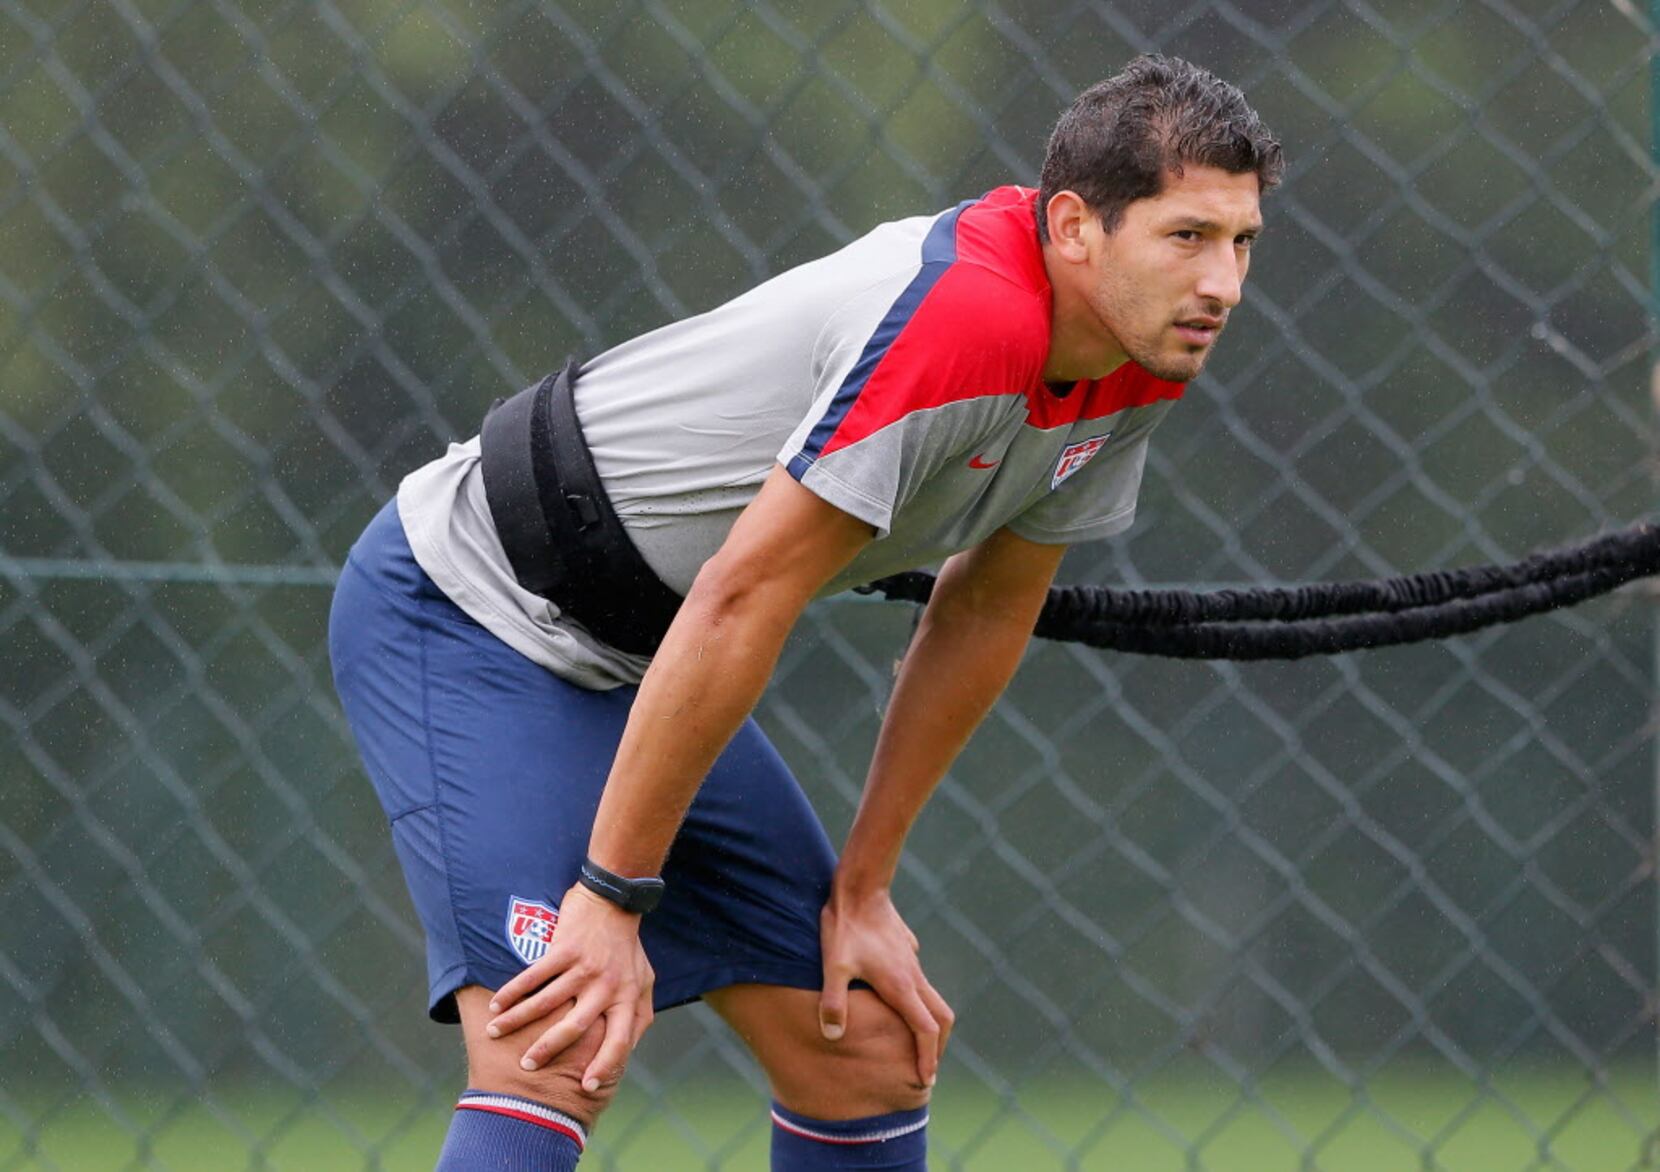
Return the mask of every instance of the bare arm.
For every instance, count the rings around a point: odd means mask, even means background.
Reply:
[[[760,494],[742,514],[722,548],[701,570],[638,691],[599,807],[590,842],[590,856],[599,865],[623,875],[657,875],[693,796],[717,757],[758,702],[788,635],[811,597],[871,540],[870,526],[819,499],[780,469],[774,469]]]
[[[924,802],[1015,673],[1066,547],[1035,544],[1005,530],[947,561],[902,667],[882,726],[859,809],[838,870],[838,885],[853,892],[887,888],[891,882],[904,838]]]
[[[860,805],[840,862],[823,918],[825,981],[820,1023],[827,1037],[839,1037],[845,1026],[848,981],[862,978],[910,1023],[917,1040],[919,1079],[930,1085],[951,1026],[952,1012],[923,975],[915,954],[918,943],[894,911],[889,891],[905,838],[922,806],[1017,669],[1065,547],[1032,543],[1005,530],[947,561],[900,672],[881,730]]]

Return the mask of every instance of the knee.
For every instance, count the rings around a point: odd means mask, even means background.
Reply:
[[[847,1029],[841,1040],[825,1040],[817,1021],[817,994],[800,990],[773,990],[773,997],[786,1000],[786,1006],[773,1005],[771,1013],[727,1012],[727,1005],[718,1006],[745,1038],[765,1068],[775,1096],[785,1106],[803,1115],[826,1120],[860,1118],[922,1107],[929,1101],[930,1089],[919,1080],[915,1036],[901,1016],[869,991],[855,990],[850,994]]]
[[[487,1007],[489,992],[475,986],[457,992],[466,1042],[469,1086],[475,1089],[518,1096],[545,1104],[590,1127],[614,1097],[623,1069],[608,1073],[599,1088],[591,1093],[582,1087],[582,1076],[598,1050],[604,1037],[604,1022],[594,1024],[579,1042],[536,1071],[526,1071],[519,1065],[524,1052],[550,1023],[545,1019],[498,1038],[489,1038],[483,1027],[490,1017]]]
[[[870,1098],[870,1110],[860,1110],[860,1115],[915,1109],[928,1104],[932,1090],[922,1082],[918,1070],[916,1035],[898,1012],[870,992],[858,999],[856,990],[851,997],[849,1029],[842,1039],[832,1042],[824,1039],[816,1024],[812,1034],[815,1046],[825,1057],[822,1061],[840,1078],[850,1080],[852,1086],[861,1087]]]

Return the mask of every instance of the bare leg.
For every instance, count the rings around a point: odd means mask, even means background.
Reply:
[[[733,1027],[753,1052],[767,1074],[776,1100],[790,1109],[818,1119],[845,1120],[923,1107],[929,1100],[929,1090],[917,1080],[914,1036],[901,1017],[867,989],[850,992],[847,1033],[837,1042],[826,1041],[819,1030],[817,991],[766,985],[736,985],[707,994],[704,999]]]
[[[490,990],[470,985],[457,993],[468,1059],[468,1087],[458,1102],[437,1167],[440,1172],[470,1172],[485,1167],[511,1172],[574,1172],[592,1124],[611,1099],[620,1070],[593,1094],[581,1087],[582,1074],[598,1049],[604,1025],[596,1025],[574,1046],[537,1071],[524,1071],[519,1062],[528,1046],[550,1023],[545,1017],[501,1038],[488,1037]]]

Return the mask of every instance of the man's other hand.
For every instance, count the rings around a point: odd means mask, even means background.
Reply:
[[[847,1029],[848,987],[854,979],[862,980],[907,1022],[916,1040],[917,1074],[922,1085],[932,1087],[954,1022],[954,1013],[923,973],[918,956],[919,942],[900,916],[886,891],[857,896],[834,890],[820,917],[824,976],[820,1005],[820,1027],[826,1039],[838,1040]]]

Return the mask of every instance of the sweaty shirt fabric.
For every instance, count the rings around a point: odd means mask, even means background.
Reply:
[[[877,537],[822,592],[825,596],[904,569],[933,564],[1007,527],[1033,542],[1069,544],[1119,533],[1132,523],[1150,433],[1184,389],[1128,362],[1106,377],[1057,389],[1041,381],[1049,340],[1051,293],[1033,220],[1034,189],[1004,186],[942,213],[885,223],[829,256],[794,268],[711,311],[668,325],[609,349],[584,365],[574,389],[577,414],[612,505],[648,566],[682,595],[776,463],[822,499],[870,524]],[[489,516],[476,437],[406,477],[398,493],[399,512],[418,563],[451,601],[510,646],[574,684],[600,689],[638,682],[649,660],[606,646],[550,603],[518,586]]]

